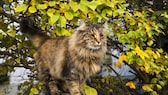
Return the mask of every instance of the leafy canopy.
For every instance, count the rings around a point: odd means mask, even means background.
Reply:
[[[145,6],[141,8],[135,6],[138,0],[130,0],[133,2],[130,3],[125,0],[69,0],[28,0],[2,0],[0,8],[0,49],[0,57],[4,60],[0,67],[1,72],[0,75],[9,71],[13,71],[15,67],[23,67],[35,71],[36,69],[34,64],[33,55],[36,51],[30,40],[28,40],[27,36],[23,35],[19,32],[19,26],[15,23],[19,23],[20,17],[24,16],[28,16],[34,19],[37,25],[43,30],[50,34],[52,38],[59,36],[69,36],[73,33],[75,28],[78,24],[78,19],[94,23],[108,21],[108,28],[107,32],[108,38],[108,46],[109,50],[113,50],[116,49],[121,52],[120,56],[114,56],[110,51],[110,56],[111,55],[118,58],[118,62],[114,63],[116,68],[121,68],[123,62],[129,66],[133,69],[137,77],[142,89],[147,92],[152,93],[152,95],[157,95],[165,89],[168,84],[168,63],[167,65],[168,56],[166,52],[161,48],[157,46],[157,38],[160,34],[164,34],[168,20],[167,21],[168,16],[167,11],[156,11],[151,8]],[[110,77],[101,77],[101,83],[93,86],[97,89],[106,84],[106,88],[103,90],[108,90],[108,92],[115,92],[108,86],[116,84],[109,81],[113,79]],[[38,94],[41,89],[41,85],[36,84],[35,88],[32,81],[36,79],[35,77],[30,78],[31,82],[30,91],[26,92],[31,94],[29,95],[34,95]],[[123,91],[128,91],[126,92],[131,93],[128,89],[127,86],[132,89],[136,89],[138,85],[136,85],[132,80],[121,82],[124,87]],[[92,93],[92,95],[96,95],[97,91],[91,87],[85,86],[84,88],[87,93]],[[106,65],[109,72],[115,70],[108,67],[114,64]],[[103,83],[103,85],[99,84]]]

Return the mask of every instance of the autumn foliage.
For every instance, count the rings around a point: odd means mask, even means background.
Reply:
[[[92,77],[88,84],[90,86],[85,86],[84,88],[88,95],[97,95],[98,92],[101,95],[139,95],[143,94],[150,95],[168,95],[168,61],[167,46],[168,18],[167,8],[168,2],[165,0],[98,0],[30,0],[1,0],[0,5],[0,58],[3,59],[2,63],[0,65],[0,76],[10,72],[14,71],[14,67],[23,67],[31,70],[33,75],[30,75],[30,81],[24,83],[19,87],[22,92],[18,92],[22,95],[35,95],[39,94],[42,89],[42,83],[35,83],[32,81],[36,80],[36,66],[34,61],[33,56],[36,50],[27,36],[20,33],[18,23],[20,22],[20,18],[25,17],[29,17],[33,19],[37,26],[47,34],[54,38],[58,36],[70,36],[78,25],[78,21],[82,20],[94,23],[101,22],[108,22],[108,28],[107,32],[108,38],[108,50],[107,55],[117,58],[119,62],[112,63],[109,61],[105,61],[104,65],[107,71],[116,73],[116,76],[96,76]],[[123,63],[129,66],[134,72],[132,72],[136,77],[133,79],[121,79],[121,76],[115,72],[114,68],[121,68]],[[115,50],[120,51],[120,56],[115,55],[110,51]]]

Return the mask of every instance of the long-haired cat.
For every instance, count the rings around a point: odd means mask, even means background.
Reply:
[[[70,37],[57,37],[54,39],[49,38],[49,37],[41,32],[29,19],[25,18],[23,18],[20,24],[20,28],[21,32],[29,34],[38,49],[35,59],[38,66],[38,70],[39,80],[43,82],[49,89],[51,95],[63,95],[62,92],[67,92],[71,95],[85,95],[82,87],[88,77],[94,74],[100,70],[100,66],[102,61],[104,58],[106,51],[106,35],[105,30],[106,26],[103,24],[98,24],[82,23]]]

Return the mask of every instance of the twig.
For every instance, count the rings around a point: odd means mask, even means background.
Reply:
[[[117,77],[120,81],[123,87],[129,94],[130,95],[131,95],[129,91],[125,86],[120,76],[111,66],[112,65],[108,65],[109,68],[115,73]],[[122,94],[124,95],[124,93]]]

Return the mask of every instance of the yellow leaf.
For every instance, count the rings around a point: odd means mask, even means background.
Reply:
[[[119,62],[118,60],[117,66],[118,68],[122,68],[122,62]]]
[[[127,62],[127,58],[125,54],[121,54],[121,55],[118,60],[117,67],[120,68],[122,67],[122,62],[125,61]]]
[[[35,6],[37,4],[36,0],[31,0],[30,4],[33,6]]]
[[[13,0],[8,0],[10,4],[11,2],[12,4]]]
[[[136,46],[135,50],[138,55],[142,54],[141,53],[140,47],[138,46]]]
[[[114,68],[117,68],[117,63],[115,61],[113,64]]]
[[[136,88],[135,84],[131,81],[129,82],[127,82],[126,85],[127,86],[133,89],[137,89]]]
[[[147,59],[149,57],[147,53],[145,51],[141,50],[139,46],[136,46],[135,51],[137,54],[138,55],[144,60],[145,60],[145,56]]]
[[[153,57],[156,59],[160,58],[159,57],[157,53],[153,53]]]
[[[150,27],[151,28],[149,24],[146,23],[144,24],[147,32],[150,31]]]
[[[156,55],[159,57],[160,57],[160,53],[156,51]]]
[[[32,7],[28,7],[30,8],[28,9],[30,13],[34,13],[38,10],[34,7],[36,6],[30,6]]]

